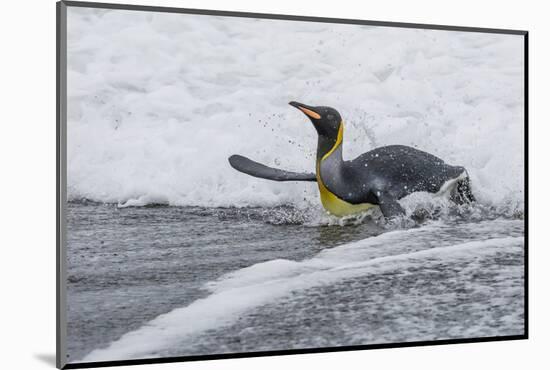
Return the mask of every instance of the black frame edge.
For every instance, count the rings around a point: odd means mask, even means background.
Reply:
[[[92,368],[112,366],[124,366],[168,363],[230,359],[292,355],[355,351],[371,349],[388,349],[427,346],[457,344],[466,344],[503,341],[522,340],[528,339],[525,335],[514,335],[512,336],[486,337],[479,338],[457,339],[426,341],[395,343],[389,343],[365,345],[336,347],[315,348],[271,351],[220,354],[189,356],[140,359],[111,361],[72,363],[68,364],[62,369],[71,369]]]
[[[120,10],[142,11],[172,13],[203,15],[218,16],[268,19],[277,20],[298,21],[360,25],[407,28],[417,28],[435,30],[489,33],[493,33],[519,35],[524,35],[528,32],[525,30],[503,29],[476,27],[445,25],[440,25],[417,23],[394,22],[340,18],[277,14],[246,12],[200,9],[169,7],[121,4],[94,2],[74,1],[62,1],[68,6]]]
[[[524,120],[523,124],[524,128],[523,138],[524,142],[524,173],[523,186],[525,194],[524,217],[525,233],[524,237],[525,241],[525,247],[523,267],[525,274],[523,278],[524,288],[523,286],[524,302],[523,306],[524,316],[524,327],[525,339],[529,338],[529,32],[525,32],[523,42],[524,52],[523,67],[524,75],[523,79],[524,87],[524,105],[523,109],[524,113]]]
[[[56,9],[56,367],[60,369],[66,366],[66,297],[65,282],[66,272],[65,228],[65,200],[66,178],[65,174],[66,170],[66,97],[67,55],[66,51],[67,29],[67,5],[63,2],[56,2]]]

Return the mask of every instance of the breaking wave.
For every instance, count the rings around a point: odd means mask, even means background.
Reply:
[[[243,154],[268,165],[296,171],[314,171],[316,133],[302,114],[286,104],[294,99],[315,105],[331,105],[340,111],[345,120],[344,155],[348,159],[381,145],[405,144],[430,152],[450,163],[467,167],[475,195],[484,206],[520,214],[524,208],[523,43],[522,36],[391,28],[143,12],[70,8],[68,12],[68,195],[70,200],[86,199],[128,206],[155,204],[210,207],[274,207],[288,204],[299,209],[320,208],[316,183],[278,183],[253,178],[232,170],[226,159],[233,153]]]

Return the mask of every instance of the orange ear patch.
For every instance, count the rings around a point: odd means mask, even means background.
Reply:
[[[303,107],[299,107],[300,110],[304,112],[304,113],[310,117],[314,118],[315,119],[319,119],[322,117],[319,114],[313,111]]]

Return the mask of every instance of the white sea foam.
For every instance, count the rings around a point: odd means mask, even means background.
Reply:
[[[266,164],[290,170],[313,171],[316,133],[302,113],[286,105],[292,99],[315,105],[329,105],[339,109],[346,123],[344,154],[348,159],[377,146],[392,144],[411,145],[438,155],[449,163],[466,166],[472,179],[475,195],[486,204],[523,209],[523,41],[521,36],[249,19],[127,11],[104,11],[68,8],[68,191],[70,200],[80,198],[131,205],[154,203],[208,206],[267,206],[289,203],[300,207],[319,204],[315,183],[278,183],[252,178],[230,168],[226,157],[237,152]]]
[[[191,304],[159,316],[136,330],[126,334],[106,348],[96,349],[86,356],[82,361],[101,361],[151,357],[160,356],[163,350],[174,347],[189,336],[200,334],[207,330],[231,324],[241,316],[255,307],[272,302],[289,294],[319,286],[333,284],[345,279],[396,270],[405,271],[414,265],[429,269],[442,263],[454,263],[460,261],[469,261],[474,263],[484,256],[523,249],[522,220],[497,221],[450,227],[435,223],[422,228],[396,231],[324,251],[312,258],[299,262],[284,260],[275,260],[251,266],[226,275],[207,286],[212,294]],[[463,231],[463,237],[480,234],[480,240],[466,242],[455,238],[456,230]],[[503,238],[502,230],[510,235]],[[510,231],[518,228],[517,234]]]

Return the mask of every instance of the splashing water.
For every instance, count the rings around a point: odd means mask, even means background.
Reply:
[[[298,171],[314,171],[316,132],[302,115],[286,104],[295,99],[315,105],[329,105],[338,109],[345,120],[344,157],[350,159],[379,145],[404,144],[428,151],[450,163],[467,167],[472,180],[475,195],[483,204],[512,212],[523,211],[523,45],[521,36],[282,21],[70,8],[68,18],[68,191],[70,200],[85,199],[139,206],[155,203],[183,206],[230,207],[291,205],[301,208],[319,205],[317,185],[310,183],[277,183],[248,177],[231,169],[226,158],[237,152],[271,166]]]

